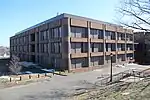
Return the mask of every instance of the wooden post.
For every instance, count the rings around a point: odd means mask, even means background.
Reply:
[[[40,77],[39,73],[38,75],[38,79]]]
[[[21,82],[22,78],[20,75],[20,80]]]
[[[31,75],[29,75],[29,79],[31,79]]]
[[[10,83],[12,80],[10,76],[10,78]]]
[[[47,76],[46,72],[45,74],[45,78]]]

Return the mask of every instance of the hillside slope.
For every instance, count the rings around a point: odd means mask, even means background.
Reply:
[[[82,94],[75,96],[80,100],[150,100],[150,78],[147,78],[143,80],[138,82],[133,83],[119,82],[108,86],[102,87],[97,87],[94,89],[89,90],[86,92]]]

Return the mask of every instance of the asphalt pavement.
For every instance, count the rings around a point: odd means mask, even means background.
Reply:
[[[52,78],[48,80],[44,80],[41,82],[33,83],[26,85],[17,86],[3,89],[0,90],[0,100],[68,100],[66,99],[70,100],[70,96],[84,88],[92,88],[95,82],[96,82],[100,79],[96,79],[102,75],[104,76],[108,76],[110,72],[110,68],[108,67],[106,68],[100,69],[88,72],[79,73],[71,74],[67,76],[62,76],[56,75],[52,77]],[[123,68],[119,68],[115,67],[113,69],[113,74],[114,74],[127,70],[132,69],[143,70],[149,68],[149,66],[135,65],[137,64],[130,64]],[[77,100],[77,98],[73,98],[71,99]]]

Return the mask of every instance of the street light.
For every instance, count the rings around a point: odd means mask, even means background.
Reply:
[[[110,54],[111,60],[111,67],[110,78],[110,82],[112,82],[112,60],[113,54],[112,53]]]

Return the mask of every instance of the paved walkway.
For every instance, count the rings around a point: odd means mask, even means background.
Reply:
[[[67,99],[69,100],[68,96],[75,93],[78,90],[80,90],[80,88],[89,88],[93,86],[92,83],[94,83],[99,80],[96,78],[102,75],[108,75],[110,71],[110,68],[104,68],[102,69],[101,69],[93,71],[81,73],[71,74],[68,76],[57,76],[57,75],[53,77],[49,80],[41,82],[29,84],[27,85],[17,86],[9,88],[7,88],[0,90],[0,100],[67,100]],[[124,68],[118,68],[114,67],[113,69],[113,73],[117,73],[127,70],[134,68],[132,69],[143,70],[149,68],[149,66],[142,66],[133,64],[128,66]],[[74,99],[76,100],[78,98]]]

